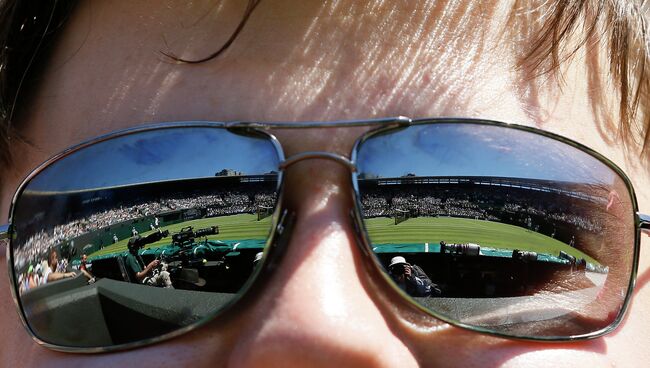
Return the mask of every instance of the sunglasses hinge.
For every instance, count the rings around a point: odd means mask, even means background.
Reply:
[[[0,226],[0,240],[9,238],[8,237],[9,230],[10,228],[10,224],[3,224],[1,225]]]
[[[637,214],[639,218],[639,228],[650,235],[650,215],[639,213],[637,213]]]

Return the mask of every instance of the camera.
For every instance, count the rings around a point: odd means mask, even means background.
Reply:
[[[158,231],[151,234],[143,238],[141,235],[136,235],[130,238],[127,244],[127,246],[130,252],[135,252],[144,247],[145,245],[153,243],[165,237],[169,236],[169,231],[165,230],[166,231]]]
[[[194,231],[192,226],[188,226],[181,229],[179,232],[172,235],[172,242],[174,245],[181,246],[188,245],[194,243],[195,238],[203,237],[210,235],[218,234],[219,232],[218,226],[212,226],[208,228],[196,229],[198,230]]]
[[[394,265],[390,270],[392,274],[397,276],[405,274],[407,268],[410,268],[411,266],[407,264],[397,264],[399,265]]]

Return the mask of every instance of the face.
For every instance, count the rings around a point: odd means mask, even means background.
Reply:
[[[406,277],[410,276],[411,272],[411,267],[405,264],[400,264],[402,265],[396,265],[391,268],[390,272],[394,279],[398,282],[403,282],[405,278]]]
[[[195,65],[178,65],[163,57],[159,51],[169,51],[187,59],[200,58],[218,48],[239,20],[244,6],[242,1],[167,3],[163,6],[157,1],[103,1],[81,2],[67,24],[32,95],[19,114],[21,132],[31,144],[13,145],[15,164],[3,173],[2,214],[7,214],[11,196],[23,177],[36,165],[70,145],[107,132],[149,122],[190,120],[315,121],[399,116],[422,117],[451,116],[480,117],[534,126],[567,136],[597,150],[620,165],[636,186],[641,212],[650,212],[650,172],[636,150],[625,148],[611,131],[601,129],[616,113],[593,106],[593,95],[613,96],[610,90],[589,91],[583,62],[566,66],[566,82],[561,91],[554,82],[533,83],[514,72],[519,43],[500,36],[507,16],[499,6],[469,4],[465,7],[439,2],[345,1],[262,1],[234,45],[218,59]],[[263,291],[243,303],[228,316],[175,339],[130,351],[91,356],[56,353],[35,345],[23,329],[10,297],[5,262],[1,262],[0,303],[7,312],[0,314],[0,355],[3,365],[102,366],[144,362],[146,366],[178,365],[206,366],[225,363],[235,366],[532,366],[553,362],[558,366],[630,366],[649,357],[650,291],[645,285],[650,274],[650,253],[642,252],[638,284],[633,303],[621,328],[606,337],[580,343],[548,344],[512,341],[470,332],[435,321],[402,302],[364,262],[348,216],[353,202],[346,169],[334,162],[310,159],[290,167],[286,173],[285,204],[298,216],[284,262]],[[275,132],[288,156],[304,151],[322,150],[348,155],[354,141],[365,128]],[[642,250],[650,246],[645,238]]]
[[[58,261],[58,257],[56,253],[57,252],[53,252],[51,253],[50,254],[50,267],[54,269],[52,270],[56,270],[56,268]]]

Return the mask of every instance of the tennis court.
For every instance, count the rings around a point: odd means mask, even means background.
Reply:
[[[437,245],[441,241],[448,243],[478,243],[482,248],[487,247],[508,250],[519,249],[558,256],[559,252],[563,251],[577,258],[584,258],[589,262],[598,264],[597,261],[580,251],[560,241],[542,234],[517,226],[489,221],[463,218],[441,217],[422,217],[412,218],[395,225],[394,218],[383,217],[366,220],[367,228],[371,241],[375,245],[383,244],[426,243]]]
[[[597,264],[598,262],[579,250],[553,238],[517,226],[489,221],[447,217],[423,217],[411,218],[396,225],[393,218],[381,217],[366,220],[366,225],[373,245],[388,244],[394,245],[419,243],[436,245],[443,240],[448,243],[476,243],[482,247],[506,250],[518,249],[557,256],[561,250],[579,259],[584,258],[589,262]],[[258,221],[256,214],[239,214],[235,215],[199,219],[179,223],[161,228],[173,234],[188,226],[193,226],[194,230],[215,225],[219,227],[219,234],[208,236],[209,240],[238,241],[250,239],[264,239],[268,236],[272,217],[268,217]],[[88,256],[92,257],[126,251],[128,239],[127,237]],[[169,237],[144,247],[153,248],[170,244],[172,239]],[[149,232],[140,234],[146,236]]]
[[[161,230],[169,230],[170,236],[159,241],[145,246],[145,248],[155,248],[171,244],[171,235],[180,231],[182,227],[192,226],[194,230],[211,227],[209,226],[219,226],[219,234],[211,235],[206,238],[210,240],[235,241],[240,241],[250,239],[266,239],[269,233],[272,217],[268,217],[258,221],[256,214],[238,214],[236,215],[205,218],[183,222],[168,226],[160,227]],[[127,251],[128,237],[89,255],[89,257],[94,257],[117,252],[122,252]],[[145,236],[153,231],[149,231],[139,234]],[[204,238],[196,240],[203,240]]]

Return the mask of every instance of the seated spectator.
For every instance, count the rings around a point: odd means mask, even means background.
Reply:
[[[55,281],[60,280],[66,278],[74,277],[76,274],[73,272],[57,272],[58,262],[58,256],[55,249],[53,247],[50,252],[48,265],[43,272],[43,283]]]
[[[81,258],[80,265],[79,269],[84,276],[88,279],[88,284],[91,284],[95,282],[95,278],[92,274],[88,268],[87,263],[87,255],[83,254]]]

